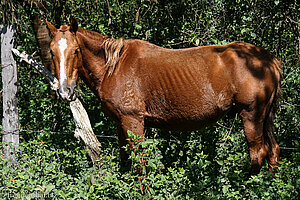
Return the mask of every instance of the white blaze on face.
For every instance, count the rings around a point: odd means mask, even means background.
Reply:
[[[61,38],[58,42],[61,58],[60,59],[60,85],[62,86],[64,82],[66,80],[65,65],[64,67],[65,63],[65,59],[64,52],[66,50],[67,46],[67,40],[65,38]]]

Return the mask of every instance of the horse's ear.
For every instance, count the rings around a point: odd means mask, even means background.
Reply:
[[[78,23],[76,18],[72,17],[70,25],[70,32],[72,32],[73,34],[77,34],[76,33],[78,29]]]
[[[45,19],[45,21],[49,30],[50,30],[52,36],[54,37],[58,30],[57,29],[57,28]]]

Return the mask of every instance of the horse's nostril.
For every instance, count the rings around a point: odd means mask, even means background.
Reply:
[[[65,82],[59,89],[59,94],[61,98],[69,101],[75,100],[77,97],[75,89],[75,86],[76,84],[72,82],[70,85]]]
[[[75,90],[70,96],[69,95],[70,100],[74,101],[77,97],[77,94]]]

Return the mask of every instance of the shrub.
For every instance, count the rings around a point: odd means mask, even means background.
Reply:
[[[130,154],[132,166],[129,171],[121,173],[117,145],[112,142],[110,148],[105,149],[101,158],[96,166],[92,166],[85,150],[79,142],[70,142],[69,136],[58,136],[69,144],[59,148],[53,147],[52,143],[44,142],[45,138],[49,138],[46,134],[39,137],[35,140],[21,143],[18,156],[18,164],[9,168],[8,161],[2,158],[0,160],[1,175],[0,188],[1,199],[25,197],[32,200],[37,196],[41,199],[87,199],[216,199],[299,199],[299,177],[300,167],[296,164],[297,160],[282,159],[279,163],[278,171],[275,179],[267,170],[267,165],[263,167],[261,173],[255,176],[248,176],[246,169],[249,164],[247,152],[244,145],[239,143],[238,135],[227,138],[227,145],[216,145],[216,157],[210,157],[201,140],[186,141],[181,143],[164,140],[148,139],[141,143],[138,137],[130,133],[132,137],[133,147],[138,150],[134,150],[128,146],[126,148]],[[166,167],[167,155],[162,156],[161,147],[167,144],[176,148],[181,148],[181,152],[174,163]]]

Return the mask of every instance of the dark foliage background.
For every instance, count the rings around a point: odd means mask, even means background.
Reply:
[[[299,199],[300,184],[299,149],[300,100],[299,96],[300,19],[300,4],[295,0],[235,0],[231,1],[219,0],[206,1],[202,0],[138,0],[134,1],[110,0],[37,0],[33,1],[1,0],[0,23],[17,23],[18,48],[31,53],[36,52],[35,57],[40,60],[40,51],[33,30],[31,17],[40,14],[56,25],[67,24],[71,16],[76,17],[81,27],[99,32],[110,37],[139,38],[167,48],[180,48],[216,44],[223,44],[237,40],[248,42],[267,49],[283,61],[282,95],[275,121],[277,140],[282,148],[276,180],[269,174],[265,165],[259,175],[249,177],[248,173],[250,166],[248,150],[243,133],[242,125],[238,117],[232,118],[226,117],[214,125],[200,131],[176,133],[151,129],[147,130],[147,138],[156,138],[141,144],[148,149],[148,163],[143,166],[145,177],[140,184],[134,170],[120,174],[117,141],[116,137],[98,137],[103,146],[104,152],[99,167],[93,167],[83,145],[75,140],[73,136],[74,125],[70,111],[66,103],[56,98],[46,81],[27,64],[19,63],[19,107],[22,132],[21,152],[19,166],[15,168],[7,167],[6,160],[0,158],[0,190],[1,198],[6,199],[6,194],[25,195],[29,198],[35,193],[54,196],[59,199],[222,199]],[[80,98],[89,114],[95,133],[104,136],[116,136],[114,123],[103,115],[98,101],[89,89],[81,83],[79,89]],[[137,152],[130,154],[133,160],[141,158]]]

